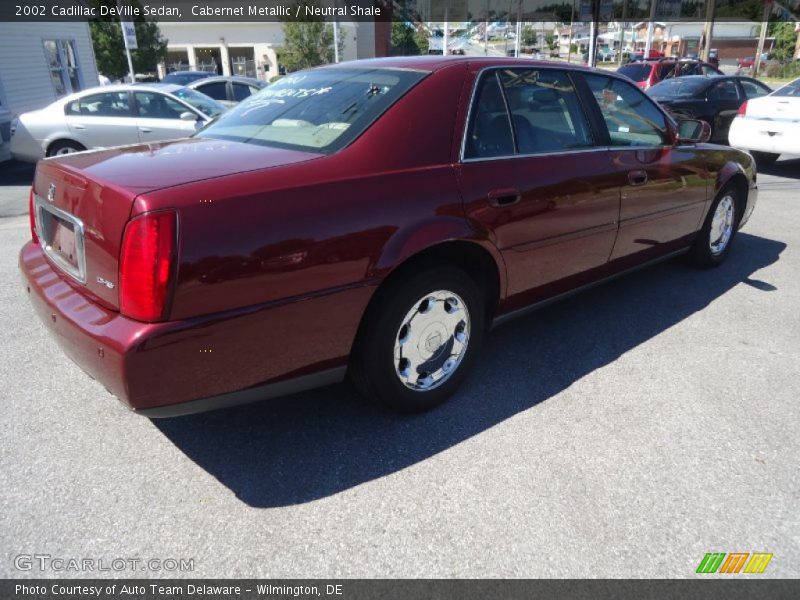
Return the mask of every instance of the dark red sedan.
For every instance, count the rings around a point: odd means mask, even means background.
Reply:
[[[350,378],[366,397],[403,410],[425,409],[446,400],[466,377],[490,325],[640,265],[679,254],[705,268],[724,261],[737,231],[748,219],[756,201],[756,173],[752,158],[744,152],[705,143],[709,126],[690,119],[677,124],[629,80],[608,72],[523,60],[462,57],[423,57],[359,61],[291,74],[240,104],[188,140],[79,153],[39,162],[30,198],[32,239],[21,251],[20,266],[34,309],[70,357],[130,407],[149,416],[169,416],[261,399]]]

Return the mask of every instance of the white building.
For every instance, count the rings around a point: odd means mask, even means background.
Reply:
[[[13,115],[44,107],[60,97],[77,91],[98,85],[97,68],[88,23],[84,22],[0,22],[0,114],[4,107]],[[9,157],[7,148],[9,137],[8,120],[4,119],[0,124],[0,134],[2,138],[0,145],[0,161]]]
[[[213,23],[191,22],[160,22],[159,26],[162,34],[168,40],[168,53],[164,71],[169,72],[175,70],[191,70],[218,71],[226,75],[245,75],[267,80],[279,73],[277,52],[284,44],[283,26],[281,22],[233,22]],[[340,22],[339,34],[343,42],[343,51],[340,60],[352,60],[358,58],[370,58],[376,56],[375,22]]]

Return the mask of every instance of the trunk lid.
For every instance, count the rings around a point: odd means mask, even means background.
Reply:
[[[319,158],[319,154],[300,152],[219,140],[194,138],[156,144],[131,146],[64,156],[39,162],[33,185],[37,232],[42,246],[51,263],[73,284],[94,300],[109,308],[119,309],[118,279],[119,259],[123,232],[137,196],[146,192],[241,172],[277,167]]]
[[[746,116],[748,118],[765,119],[779,121],[800,121],[800,98],[785,96],[767,96],[748,101]]]

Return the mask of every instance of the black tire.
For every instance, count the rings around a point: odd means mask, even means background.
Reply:
[[[47,157],[53,157],[62,154],[66,154],[74,152],[79,152],[87,149],[79,143],[72,140],[60,140],[51,144],[48,148],[47,153]]]
[[[720,191],[712,204],[704,222],[687,256],[688,262],[693,266],[701,268],[714,268],[723,262],[729,253],[738,228],[745,202],[736,186],[728,184]],[[719,240],[718,231],[711,231],[715,215],[720,204],[728,201],[725,199],[730,199],[732,203],[732,218],[730,234],[721,250],[714,251],[712,242]],[[715,240],[710,239],[714,236]]]
[[[430,409],[444,402],[454,393],[469,371],[482,343],[486,327],[484,296],[477,284],[465,272],[450,266],[438,266],[415,273],[407,272],[388,282],[382,287],[363,318],[351,356],[349,372],[350,378],[357,389],[366,399],[403,412],[416,412]],[[411,389],[401,380],[395,360],[395,345],[405,318],[428,295],[441,290],[457,294],[465,305],[469,326],[467,342],[459,361],[437,386],[426,390]],[[443,343],[437,356],[440,360],[447,356],[448,343]],[[421,367],[436,363],[432,360]]]
[[[751,154],[755,160],[758,166],[768,166],[774,164],[777,160],[779,158],[780,154],[753,151]]]

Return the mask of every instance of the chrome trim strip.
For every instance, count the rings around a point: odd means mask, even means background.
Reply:
[[[34,198],[36,231],[45,254],[59,269],[83,285],[86,282],[85,229],[82,220],[47,202],[37,194]],[[45,244],[45,240],[49,238],[44,229],[43,211],[48,212],[57,217],[72,224],[76,249],[77,269],[56,253],[51,246]]]
[[[301,392],[343,381],[346,373],[346,366],[341,366],[290,379],[249,388],[234,392],[176,404],[142,409],[134,409],[135,413],[151,418],[164,418],[181,416],[214,410],[223,409]]]
[[[592,152],[607,151],[613,149],[613,147],[601,146],[592,146],[594,147],[554,152],[547,152],[527,154],[520,154],[481,158],[474,158],[462,159],[461,163],[466,164],[480,162],[487,162],[499,160],[529,159],[535,157],[556,156],[578,154]]]
[[[665,261],[680,255],[688,251],[688,248],[682,248],[641,264],[579,287],[545,299],[501,315],[495,318],[492,323],[490,329],[491,330],[519,317],[525,316],[530,313],[572,296],[589,290],[600,285],[613,281],[616,279]]]

